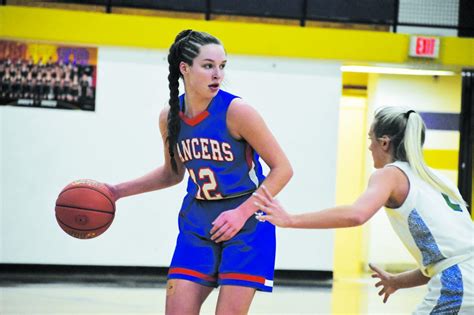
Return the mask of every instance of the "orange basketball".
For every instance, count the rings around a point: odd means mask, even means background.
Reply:
[[[57,221],[61,228],[68,234],[76,238],[83,239],[87,239],[97,237],[108,229],[114,219],[115,209],[115,203],[111,193],[105,184],[89,179],[85,179],[72,182],[63,189],[56,200],[55,212]]]

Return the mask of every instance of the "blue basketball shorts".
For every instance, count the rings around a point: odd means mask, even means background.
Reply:
[[[231,285],[249,287],[262,291],[272,292],[273,284],[276,245],[274,225],[268,222],[260,222],[252,215],[246,222],[242,229],[230,240],[218,243],[210,240],[211,235],[212,223],[222,212],[236,208],[252,195],[243,196],[215,201],[208,201],[198,200],[191,196],[186,196],[179,214],[179,233],[175,250],[168,274],[168,279],[182,279],[192,281],[206,286],[215,287],[222,285]]]

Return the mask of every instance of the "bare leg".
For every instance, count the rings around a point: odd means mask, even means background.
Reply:
[[[167,282],[166,309],[166,315],[199,315],[201,306],[214,288],[205,286],[204,286],[194,282],[178,279],[172,279]]]
[[[248,313],[252,301],[255,294],[256,289],[252,288],[239,286],[223,285],[220,290],[216,308],[216,315],[243,315]]]

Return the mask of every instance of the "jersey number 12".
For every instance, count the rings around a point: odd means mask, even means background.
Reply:
[[[214,200],[223,199],[222,194],[214,192],[218,186],[214,173],[210,168],[202,168],[198,170],[199,181],[201,179],[202,185],[199,184],[193,169],[188,169],[190,176],[199,189],[196,195],[196,199],[210,200]]]

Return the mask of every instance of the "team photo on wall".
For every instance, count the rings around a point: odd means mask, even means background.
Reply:
[[[93,111],[95,107],[97,48],[79,47],[70,47],[57,45],[9,41],[0,41],[0,105],[6,105],[86,110]]]

